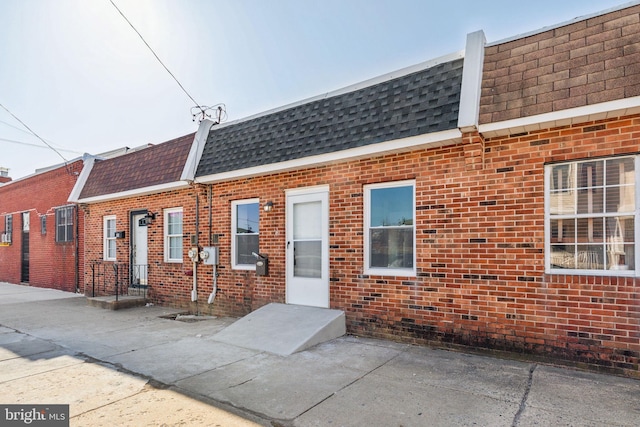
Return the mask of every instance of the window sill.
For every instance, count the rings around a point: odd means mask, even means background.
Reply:
[[[416,271],[412,269],[401,269],[379,268],[369,268],[364,271],[364,274],[371,276],[383,276],[412,277],[417,277]]]

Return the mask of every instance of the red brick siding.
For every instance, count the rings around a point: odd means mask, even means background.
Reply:
[[[78,265],[82,266],[83,247],[82,240],[63,243],[55,243],[55,208],[69,204],[67,200],[84,162],[77,161],[65,167],[46,172],[0,187],[0,231],[4,231],[4,218],[9,213],[13,218],[13,242],[11,246],[0,247],[0,281],[19,284],[21,280],[22,226],[22,212],[30,212],[29,250],[29,286],[53,288],[72,292],[76,290],[76,247],[78,243]],[[45,236],[41,231],[41,216],[46,216],[47,220]],[[74,221],[81,233],[84,226],[81,217],[79,222]]]
[[[636,96],[640,94],[640,7],[638,5],[512,41],[487,47],[485,54],[479,123],[487,123],[513,119]]]
[[[483,141],[479,135],[467,135],[459,146],[399,154],[223,184],[213,186],[213,233],[220,233],[221,259],[220,292],[214,305],[218,314],[240,315],[271,301],[284,301],[285,283],[285,189],[324,184],[330,186],[330,307],[345,310],[350,333],[421,342],[434,341],[529,352],[625,370],[636,376],[640,349],[640,297],[637,280],[611,277],[547,276],[544,272],[544,162],[639,152],[640,116],[606,121]],[[417,278],[371,276],[363,275],[363,186],[369,183],[416,179]],[[229,255],[230,201],[255,197],[273,201],[276,207],[270,213],[261,212],[260,251],[270,256],[270,276],[257,278],[252,272],[231,271]],[[208,211],[204,203],[200,211],[201,231],[207,231]],[[200,267],[198,275],[210,284],[210,267]],[[596,123],[602,130],[589,130]],[[208,285],[204,285],[203,294],[209,293]]]

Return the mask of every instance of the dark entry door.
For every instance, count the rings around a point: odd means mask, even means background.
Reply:
[[[30,221],[29,212],[23,212],[22,215],[22,220],[21,259],[21,282],[25,283],[29,283],[29,235]]]

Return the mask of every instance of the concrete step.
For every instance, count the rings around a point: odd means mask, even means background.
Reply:
[[[313,307],[271,303],[243,317],[213,336],[214,340],[245,348],[263,351],[285,356],[308,348],[320,343],[340,337],[346,333],[346,324],[344,311]]]
[[[138,296],[127,296],[121,295],[116,302],[116,296],[88,297],[87,301],[90,306],[106,309],[115,310],[143,306],[147,303],[146,298]]]

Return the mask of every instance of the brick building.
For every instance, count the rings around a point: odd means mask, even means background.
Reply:
[[[2,235],[0,246],[0,281],[12,283],[24,283],[33,286],[51,288],[74,292],[80,288],[79,268],[83,263],[83,241],[84,223],[75,206],[66,201],[87,159],[77,160],[13,181],[0,184],[0,231]]]
[[[116,292],[116,281],[120,293],[126,293],[130,285],[149,290],[148,297],[155,301],[171,305],[180,305],[174,301],[181,294],[179,290],[189,286],[190,280],[183,269],[182,236],[182,217],[188,225],[195,218],[193,192],[188,183],[180,180],[194,135],[190,134],[161,144],[148,146],[116,157],[96,161],[85,169],[70,197],[70,201],[79,204],[86,226],[84,237],[86,245],[82,282],[86,296],[111,295]],[[165,257],[165,230],[163,226],[169,220],[173,221],[171,238],[166,241],[170,246],[171,256]]]
[[[129,228],[149,212],[155,215],[147,230],[150,298],[156,302],[215,314],[241,316],[272,301],[345,310],[350,333],[423,343],[432,342],[531,353],[637,376],[640,353],[640,294],[638,290],[639,193],[640,149],[640,7],[636,4],[566,23],[512,39],[486,44],[482,32],[469,34],[465,52],[444,57],[312,99],[225,124],[202,123],[187,153],[177,161],[171,189],[146,184],[79,196],[92,234],[87,236],[86,260],[129,261],[132,243],[114,231],[136,232]],[[219,252],[217,266],[189,260],[190,247]],[[158,167],[122,167],[123,158],[113,159],[112,170],[150,172]],[[266,271],[256,268],[256,257],[269,262]]]

